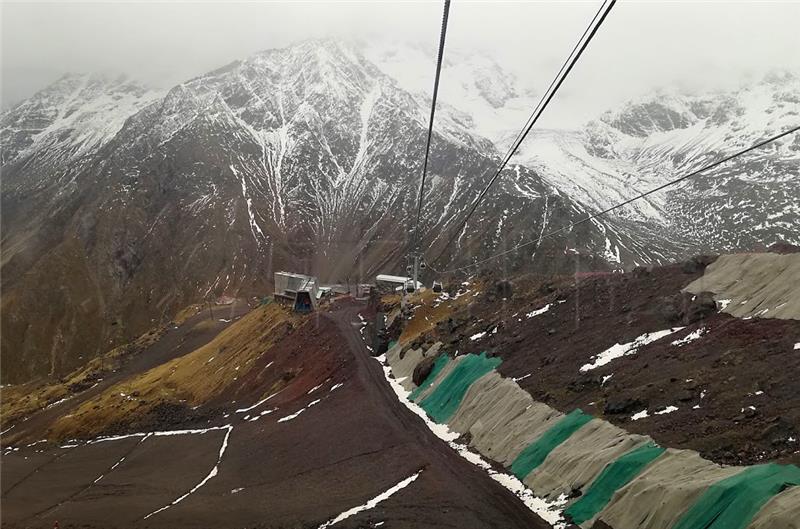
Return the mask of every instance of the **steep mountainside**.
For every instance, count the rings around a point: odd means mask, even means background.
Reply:
[[[800,78],[788,72],[777,72],[732,91],[689,94],[670,88],[630,101],[619,109],[609,110],[579,130],[533,130],[513,160],[535,171],[548,185],[593,210],[604,209],[656,187],[800,123]],[[674,243],[665,257],[658,242],[646,248],[626,248],[611,231],[604,257],[616,262],[618,248],[622,263],[658,261],[681,254],[681,245],[692,245],[698,251],[731,251],[768,246],[777,242],[797,243],[800,224],[796,190],[800,181],[800,137],[795,135],[680,185],[636,202],[611,215],[635,223],[624,228],[628,234],[652,228]],[[493,141],[497,150],[504,153],[538,100],[538,94],[483,53],[446,50],[440,99],[442,113],[452,116],[470,130]],[[377,65],[413,93],[429,94],[431,80],[419,74],[420,66],[434,66],[434,51],[397,42],[364,48]]]
[[[2,116],[4,150],[10,153],[3,167],[3,354],[5,359],[4,380],[21,380],[37,374],[59,374],[79,364],[80,360],[135,337],[187,304],[224,294],[265,294],[274,269],[291,268],[314,272],[329,280],[364,279],[379,270],[399,270],[413,213],[427,123],[428,102],[405,91],[352,48],[332,41],[316,41],[258,54],[182,84],[157,98],[112,81],[102,85],[93,78],[67,78]],[[579,217],[586,210],[578,203],[546,186],[532,170],[515,166],[503,187],[488,200],[451,255],[493,251]],[[428,239],[441,236],[448,220],[465,210],[494,163],[492,144],[446,117],[437,123],[423,227]],[[603,248],[605,226],[584,226],[569,238],[555,260],[538,260],[536,266],[557,268],[568,259],[564,247]]]
[[[122,127],[126,119],[154,100],[159,94],[125,78],[113,79],[98,75],[67,75],[7,112],[3,114],[0,132],[0,161],[4,166],[23,159],[43,164],[64,165],[96,150],[111,139]],[[45,159],[36,159],[37,155]]]
[[[397,82],[406,60],[375,50],[369,59],[354,46],[326,39],[259,53],[156,94],[128,81],[71,75],[0,116],[3,182],[2,207],[3,380],[23,380],[40,374],[60,374],[170,318],[183,306],[222,295],[262,295],[268,292],[273,270],[285,268],[314,273],[334,282],[369,278],[378,271],[402,271],[414,215],[430,101],[412,85]],[[585,216],[589,212],[700,163],[699,150],[711,146],[718,154],[762,135],[756,118],[768,114],[768,130],[791,121],[797,82],[790,78],[767,79],[760,89],[713,101],[658,98],[605,116],[582,132],[537,135],[507,172],[436,266],[440,270],[504,250]],[[737,164],[709,190],[700,182],[608,218],[585,224],[537,247],[530,246],[491,264],[509,270],[524,264],[542,272],[628,266],[708,250],[796,238],[797,139],[786,141],[749,159],[745,174]],[[497,147],[483,136],[531,101],[533,95],[486,56],[451,57],[445,71],[459,81],[445,94],[436,124],[421,232],[429,260],[438,255],[453,228],[497,164]]]
[[[603,209],[698,169],[719,159],[800,124],[800,79],[787,74],[776,74],[734,92],[687,96],[674,93],[663,93],[638,101],[631,102],[618,111],[606,113],[580,131],[539,131],[532,134],[515,160],[535,170],[548,182],[591,208]],[[701,241],[704,246],[715,251],[729,251],[784,241],[794,244],[800,241],[800,212],[797,202],[800,179],[800,135],[781,140],[765,148],[626,207],[622,214],[631,218],[654,221],[664,226],[675,240]]]

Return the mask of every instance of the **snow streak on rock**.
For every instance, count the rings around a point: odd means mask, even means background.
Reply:
[[[218,469],[228,445],[230,435],[233,429],[233,425],[228,425],[225,427],[227,430],[218,454],[218,458],[216,463],[207,476],[196,485],[192,489],[169,504],[154,511],[144,517],[145,520],[177,504],[206,484],[207,482],[218,474]]]
[[[340,514],[331,520],[319,526],[319,529],[323,529],[329,527],[355,515],[363,511],[371,509],[409,485],[418,478],[422,471],[422,469],[401,481],[389,489],[362,505],[353,508]]]
[[[588,364],[583,365],[580,369],[581,372],[585,372],[607,364],[613,360],[620,357],[635,354],[639,348],[662,338],[668,335],[683,329],[683,327],[679,327],[643,334],[631,342],[623,344],[618,343],[606,350],[593,357],[593,362]]]
[[[278,395],[283,390],[279,390],[278,392],[272,394],[249,407],[235,410],[235,413],[244,413],[252,410],[258,407],[262,404],[268,401]]]
[[[278,423],[286,422],[290,421],[294,419],[309,408],[319,403],[323,399],[316,399],[308,404],[307,406],[290,415],[278,419]]]

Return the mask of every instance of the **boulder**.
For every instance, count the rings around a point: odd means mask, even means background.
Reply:
[[[412,381],[416,386],[420,386],[427,378],[430,374],[434,366],[437,357],[430,356],[425,358],[416,365],[412,374]]]
[[[710,292],[701,292],[694,297],[689,303],[683,318],[685,323],[690,324],[705,318],[717,312],[717,305],[714,299],[714,294]]]
[[[538,291],[540,293],[545,294],[549,294],[556,291],[556,287],[552,281],[545,281],[539,286]]]
[[[644,408],[647,406],[639,399],[624,398],[626,399],[612,400],[607,401],[604,408],[604,414],[608,415],[627,414]]]
[[[703,319],[718,312],[717,302],[714,299],[714,294],[710,292],[701,292],[695,295],[688,292],[681,293],[659,299],[659,311],[662,317],[667,323],[672,324],[682,323],[685,325],[690,324]]]
[[[659,302],[660,312],[665,321],[671,324],[682,322],[685,309],[691,297],[683,293],[681,294],[675,295],[662,298]]]

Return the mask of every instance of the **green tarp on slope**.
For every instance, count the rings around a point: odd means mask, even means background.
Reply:
[[[421,385],[412,391],[409,397],[410,400],[415,401],[418,395],[433,382],[442,370],[447,365],[451,358],[443,352],[436,360],[432,369],[428,377],[423,381]]]
[[[525,448],[514,461],[511,466],[511,472],[521,480],[541,464],[552,450],[568,438],[581,427],[592,420],[592,416],[586,414],[579,408],[559,420],[556,424]]]
[[[470,385],[476,380],[501,364],[501,358],[488,358],[484,352],[479,355],[469,354],[462,359],[457,365],[420,404],[432,419],[440,424],[448,421],[456,411]]]
[[[628,452],[606,466],[589,487],[586,493],[579,498],[576,502],[565,511],[572,519],[574,523],[579,524],[589,520],[603,509],[609,502],[616,491],[624,486],[645,469],[644,468],[663,453],[665,449],[652,443],[647,443]]]
[[[708,489],[689,509],[672,528],[674,529],[744,529],[767,501],[787,487],[800,484],[800,468],[793,465],[778,465],[773,463],[750,467],[735,475],[711,485]]]

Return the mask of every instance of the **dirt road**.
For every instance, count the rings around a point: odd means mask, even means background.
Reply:
[[[355,306],[332,312],[324,315],[334,321],[354,356],[358,366],[357,375],[364,381],[368,397],[380,403],[393,420],[400,424],[408,435],[412,436],[418,447],[423,450],[431,466],[446,474],[458,487],[483,498],[486,503],[491,502],[508,517],[504,527],[546,528],[551,527],[525,507],[520,500],[488,476],[485,471],[468,462],[455,452],[450,446],[433,434],[421,418],[410,411],[398,398],[385,379],[383,371],[378,361],[371,357],[357,326],[360,307]],[[445,493],[457,492],[452,490]]]
[[[285,339],[264,353],[251,370],[221,395],[215,406],[228,402],[220,417],[189,427],[201,429],[194,433],[146,432],[120,440],[54,448],[24,447],[3,455],[3,527],[51,527],[56,519],[61,527],[102,528],[159,527],[174,529],[207,527],[316,528],[342,514],[369,502],[419,472],[416,480],[384,500],[336,523],[335,528],[378,527],[391,529],[434,528],[482,529],[491,527],[541,529],[550,527],[483,471],[460,457],[399,401],[385,379],[379,362],[370,357],[358,330],[360,305],[344,303],[334,310],[309,317]],[[289,379],[282,392],[260,405],[265,387]],[[240,391],[258,380],[246,397]]]

